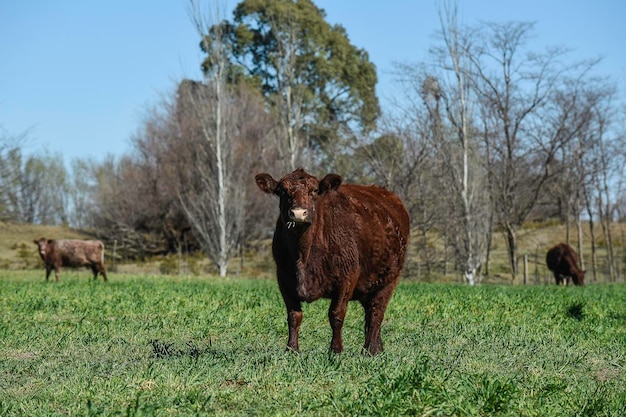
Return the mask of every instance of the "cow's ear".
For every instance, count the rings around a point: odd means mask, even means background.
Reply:
[[[320,181],[319,186],[319,194],[323,194],[331,190],[335,190],[339,187],[342,182],[342,177],[336,174],[328,174]]]
[[[35,240],[32,241],[37,245],[39,244],[38,240],[35,239]]]
[[[278,184],[276,180],[269,174],[265,173],[255,175],[255,180],[257,185],[262,191],[266,193],[271,194],[275,193]]]

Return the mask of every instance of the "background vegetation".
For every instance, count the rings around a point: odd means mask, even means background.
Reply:
[[[348,182],[378,183],[398,193],[411,213],[414,269],[425,279],[453,273],[471,285],[507,273],[511,282],[523,279],[524,235],[529,224],[563,224],[566,230],[562,239],[584,254],[587,270],[610,283],[623,279],[623,235],[617,222],[624,221],[624,107],[614,80],[595,75],[597,58],[574,62],[565,47],[533,50],[534,25],[529,22],[486,22],[465,26],[458,24],[455,1],[440,1],[440,27],[428,55],[398,64],[396,70],[401,96],[393,97],[383,112],[376,94],[376,70],[366,51],[353,45],[343,26],[326,23],[326,14],[310,0],[242,0],[228,17],[212,6],[189,0],[190,23],[197,29],[199,45],[206,58],[198,63],[205,75],[199,80],[182,80],[148,108],[126,154],[95,160],[77,159],[66,164],[61,155],[48,152],[26,154],[24,146],[29,134],[0,131],[0,220],[20,224],[65,225],[100,239],[122,260],[142,261],[157,256],[179,261],[200,253],[220,276],[242,272],[242,264],[271,233],[276,214],[276,201],[260,193],[252,180],[257,172],[269,172],[277,178],[300,165],[315,175],[337,172]],[[509,258],[504,271],[497,260],[503,252]],[[555,242],[540,242],[544,249]]]
[[[566,241],[567,229],[554,220],[541,223],[527,223],[519,232],[519,261],[520,274],[514,279],[511,274],[508,260],[506,239],[503,233],[495,233],[493,241],[489,270],[484,272],[482,282],[492,284],[554,284],[553,274],[545,266],[545,256],[548,249],[556,243]],[[44,268],[32,240],[43,236],[53,238],[92,238],[89,233],[67,227],[0,223],[0,269],[15,270],[40,270],[43,278]],[[142,259],[124,257],[124,253],[114,254],[115,246],[105,246],[105,265],[108,271],[120,274],[181,275],[196,276],[201,279],[218,273],[218,269],[200,252],[180,253],[146,256]],[[626,265],[626,252],[625,248],[626,226],[622,223],[613,223],[612,234],[617,237],[613,249],[618,260],[616,266],[619,276],[612,280],[610,275],[606,243],[600,239],[596,241],[596,273],[588,267],[592,253],[588,224],[583,224],[583,268],[587,268],[586,283],[599,283],[622,282]],[[232,259],[229,277],[275,279],[275,265],[271,255],[271,238],[250,241],[246,249]],[[403,280],[426,282],[459,283],[464,281],[452,262],[423,262],[423,257],[419,256],[421,249],[419,244],[412,240],[403,274]],[[432,251],[443,252],[447,251],[440,240],[434,239],[429,243]],[[89,275],[87,270],[77,270],[76,273]]]

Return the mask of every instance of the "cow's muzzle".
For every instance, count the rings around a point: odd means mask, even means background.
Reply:
[[[294,227],[298,224],[306,223],[310,223],[308,214],[308,210],[303,208],[294,208],[289,211],[289,219],[288,226],[289,228]]]

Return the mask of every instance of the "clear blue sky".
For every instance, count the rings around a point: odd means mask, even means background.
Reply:
[[[129,139],[139,126],[146,108],[158,101],[159,95],[171,91],[182,77],[199,79],[202,56],[198,48],[199,39],[189,20],[186,0],[23,0],[1,0],[0,5],[0,127],[13,136],[28,132],[27,153],[43,149],[62,154],[66,163],[75,158],[93,157],[100,159],[107,154],[119,155],[130,151]],[[549,44],[573,48],[572,59],[604,57],[597,69],[599,74],[612,76],[618,84],[622,98],[626,89],[626,0],[459,0],[461,22],[469,26],[482,21],[536,21],[535,32],[538,49]],[[316,4],[327,11],[327,22],[340,24],[345,27],[352,44],[367,51],[378,70],[381,105],[394,94],[391,72],[394,62],[418,62],[424,60],[439,24],[435,0],[316,0]],[[237,2],[230,0],[231,7]]]

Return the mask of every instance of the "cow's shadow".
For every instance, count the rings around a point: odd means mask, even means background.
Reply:
[[[183,343],[177,342],[172,342],[156,339],[152,339],[149,343],[152,348],[152,357],[159,359],[163,359],[173,357],[189,357],[196,359],[202,356],[209,355],[214,356],[217,352],[212,349],[211,346],[200,347],[195,341],[187,341]]]
[[[584,302],[576,301],[578,302],[574,302],[568,306],[567,305],[566,313],[567,317],[574,319],[578,321],[582,321],[584,319],[585,315],[584,308],[585,304]]]

